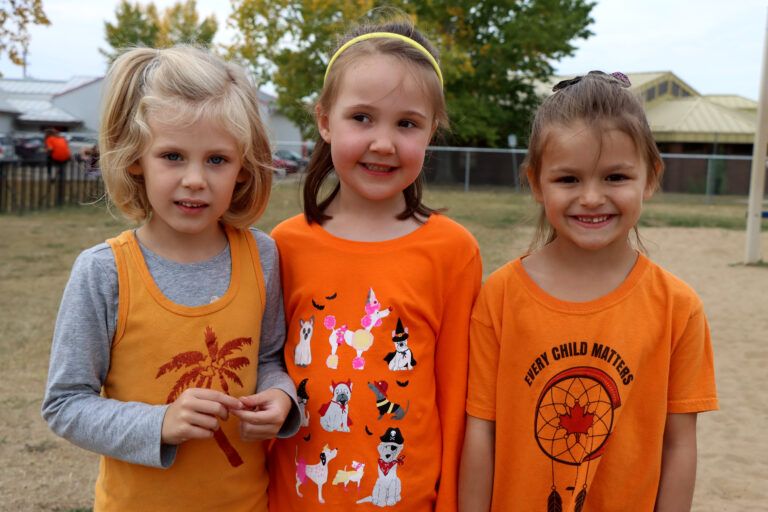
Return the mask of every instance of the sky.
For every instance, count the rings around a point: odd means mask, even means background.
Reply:
[[[553,64],[557,73],[572,74],[598,69],[609,72],[671,71],[701,94],[735,94],[757,100],[768,16],[768,0],[598,0],[592,14],[594,21],[590,28],[594,35],[588,39],[576,41],[577,50],[574,56]],[[27,72],[29,78],[66,80],[74,76],[100,76],[105,73],[106,60],[97,50],[110,48],[104,38],[104,21],[113,21],[118,0],[43,0],[44,9],[52,24],[46,27],[32,27]],[[196,0],[200,16],[214,14],[220,24],[215,43],[229,44],[234,32],[226,26],[231,7],[228,0]],[[22,68],[12,65],[4,55],[0,60],[0,72],[7,78],[22,78]],[[155,0],[161,10],[173,4],[175,0]]]

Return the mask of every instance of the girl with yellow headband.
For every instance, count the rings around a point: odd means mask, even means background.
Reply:
[[[457,507],[457,468],[463,435],[468,357],[468,316],[480,285],[481,263],[477,242],[464,228],[422,203],[421,175],[427,148],[438,127],[448,126],[441,73],[435,48],[408,22],[362,26],[344,38],[331,57],[315,109],[319,135],[304,184],[304,214],[285,221],[272,231],[280,252],[287,328],[285,355],[288,372],[300,390],[302,427],[295,437],[276,441],[270,452],[270,509],[279,512],[337,510],[455,511]]]

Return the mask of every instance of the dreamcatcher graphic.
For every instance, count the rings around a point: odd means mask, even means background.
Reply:
[[[562,508],[562,499],[555,479],[557,463],[576,468],[572,485],[565,486],[565,490],[578,493],[575,500],[575,512],[581,510],[586,499],[590,462],[601,456],[606,443],[612,431],[615,409],[621,405],[618,389],[614,381],[603,371],[588,367],[576,367],[561,372],[547,382],[539,398],[534,425],[536,439],[540,449],[551,459],[552,475],[552,490],[548,498],[548,512],[559,512]]]

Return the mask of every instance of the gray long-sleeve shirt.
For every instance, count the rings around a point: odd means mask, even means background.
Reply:
[[[118,278],[114,255],[108,244],[102,243],[82,252],[75,262],[62,299],[54,333],[47,387],[42,409],[43,416],[55,433],[83,448],[133,463],[156,467],[169,467],[175,458],[176,446],[161,443],[161,427],[168,405],[153,405],[136,402],[125,402],[103,397],[100,393],[110,367],[111,346],[117,323],[118,299]],[[285,371],[282,353],[285,333],[284,314],[277,249],[272,239],[252,227],[251,232],[257,242],[266,290],[266,304],[262,320],[258,365],[257,392],[272,388],[281,389],[291,397],[293,405],[277,437],[290,437],[300,428],[300,418],[294,383]],[[230,246],[210,260],[191,264],[183,264],[164,259],[140,245],[147,266],[159,289],[172,301],[189,307],[210,303],[223,295],[229,287],[231,268]]]

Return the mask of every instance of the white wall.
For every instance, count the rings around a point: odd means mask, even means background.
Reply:
[[[102,90],[104,79],[98,79],[94,81],[70,91],[63,93],[52,98],[52,103],[56,106],[64,110],[83,121],[83,131],[89,131],[98,132]]]
[[[276,149],[288,149],[297,150],[301,147],[302,139],[299,129],[286,117],[277,111],[273,111],[267,122],[271,141]]]
[[[0,133],[8,134],[14,131],[14,120],[15,116],[11,114],[5,113],[0,113]]]

